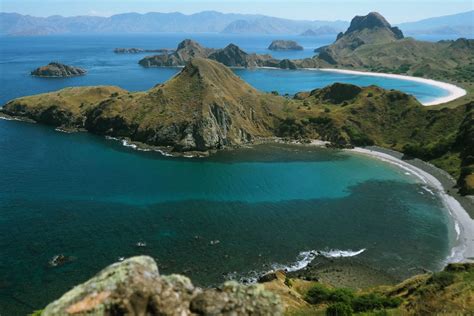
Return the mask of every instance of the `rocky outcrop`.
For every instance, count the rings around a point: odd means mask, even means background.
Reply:
[[[41,77],[67,77],[78,76],[86,74],[86,72],[84,69],[55,62],[52,62],[47,65],[40,67],[32,71],[30,75]]]
[[[380,14],[376,12],[372,12],[365,16],[357,16],[353,18],[349,27],[343,35],[347,35],[355,32],[359,32],[363,31],[367,29],[370,30],[383,29],[390,30],[393,34],[394,39],[401,39],[404,37],[402,31],[396,27],[392,27],[384,17]]]
[[[404,37],[402,32],[396,27],[392,27],[383,16],[376,12],[372,12],[365,16],[357,16],[353,18],[349,27],[346,32],[338,34],[336,42],[328,46],[318,50],[320,59],[330,64],[344,63],[344,58],[360,47],[369,44],[380,44],[398,41]],[[354,67],[358,65],[350,65]]]
[[[275,40],[269,45],[268,50],[278,51],[297,50],[303,50],[303,47],[296,42],[291,40]]]
[[[206,58],[213,52],[216,51],[213,49],[205,48],[198,43],[189,39],[187,39],[178,44],[177,50],[170,54],[166,53],[160,55],[148,56],[139,61],[139,64],[145,67],[183,66],[193,58],[199,57]]]
[[[65,315],[93,315],[97,316],[114,315],[282,315],[283,310],[281,302],[278,296],[265,290],[262,285],[243,286],[235,282],[228,282],[215,289],[202,289],[194,286],[188,278],[180,275],[163,276],[159,274],[158,267],[152,258],[145,256],[141,256],[128,259],[122,262],[113,264],[101,271],[91,279],[86,282],[75,287],[57,300],[49,304],[42,312],[42,316]]]
[[[162,67],[166,66],[170,67],[183,66],[195,57],[208,58],[219,62],[229,67],[242,67],[246,68],[263,67],[273,67],[285,69],[296,69],[296,64],[289,60],[282,60],[274,59],[271,55],[249,54],[244,51],[234,44],[230,44],[224,48],[220,49],[214,49],[206,48],[194,41],[190,40],[186,40],[180,43],[176,51],[170,54],[164,54],[152,56],[148,56],[139,61],[139,64],[145,67]]]
[[[212,53],[207,57],[210,59],[215,60],[229,67],[255,67],[260,65],[264,60],[271,59],[271,56],[267,55],[264,57],[258,56],[255,54],[248,54],[242,50],[237,46],[233,44],[229,44],[228,46],[223,49],[219,49]]]

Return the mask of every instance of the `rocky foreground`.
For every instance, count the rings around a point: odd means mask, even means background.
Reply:
[[[32,71],[31,75],[39,77],[69,77],[85,75],[87,71],[81,68],[67,65],[55,62],[52,62],[45,66],[40,67]]]
[[[141,256],[131,258],[107,267],[90,280],[75,287],[60,298],[47,306],[41,314],[43,316],[72,315],[168,315],[281,315],[283,311],[282,303],[278,296],[264,289],[262,285],[244,286],[234,282],[228,282],[216,289],[202,289],[194,286],[188,278],[180,275],[161,276],[155,261],[151,257]]]
[[[35,312],[35,315],[49,316],[58,315],[186,315],[312,315],[325,313],[329,315],[350,315],[354,313],[379,313],[401,315],[429,315],[433,314],[466,315],[474,309],[474,264],[449,264],[443,272],[422,274],[409,279],[399,284],[360,289],[338,288],[327,282],[315,279],[310,281],[288,276],[284,271],[277,271],[266,275],[260,279],[261,284],[249,285],[242,285],[232,281],[227,282],[217,288],[204,289],[194,286],[187,277],[180,275],[160,275],[155,260],[146,256],[138,256],[111,265],[86,282],[75,287],[60,298],[46,306],[44,310]]]

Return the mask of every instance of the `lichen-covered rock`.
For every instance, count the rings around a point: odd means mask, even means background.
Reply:
[[[40,67],[32,71],[30,75],[41,77],[67,77],[78,76],[86,74],[86,70],[81,68],[67,65],[55,62],[52,62],[45,66]]]
[[[255,285],[245,286],[233,281],[225,283],[223,286],[215,290],[207,290],[196,296],[191,303],[191,311],[200,315],[279,315],[283,313],[283,310],[280,299],[276,294],[266,291],[262,285]]]
[[[104,315],[113,314],[120,315],[124,314],[137,315],[145,315],[149,308],[149,303],[157,292],[163,292],[164,283],[160,279],[157,266],[152,258],[144,256],[130,258],[122,262],[111,265],[100,272],[94,277],[88,281],[75,287],[60,298],[47,306],[42,315],[46,316],[53,315]]]
[[[43,312],[42,316],[74,315],[174,315],[282,315],[282,307],[279,297],[272,293],[265,291],[261,285],[246,286],[233,282],[226,283],[220,288],[203,290],[194,286],[188,278],[180,275],[160,276],[155,261],[146,255],[128,259],[122,262],[113,264],[100,272],[96,276],[84,283],[75,287],[60,298],[47,306]]]

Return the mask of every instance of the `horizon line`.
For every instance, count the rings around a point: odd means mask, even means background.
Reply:
[[[70,18],[85,17],[110,18],[114,16],[117,16],[129,14],[145,15],[150,14],[179,14],[185,16],[191,16],[204,13],[216,13],[226,15],[236,15],[262,17],[267,17],[279,19],[283,20],[298,21],[311,21],[340,22],[350,22],[350,20],[337,19],[335,20],[324,20],[316,19],[312,20],[306,19],[296,19],[279,17],[257,13],[245,13],[223,12],[215,10],[205,10],[187,14],[177,11],[164,12],[156,11],[150,11],[142,13],[133,11],[113,14],[108,16],[106,15],[73,15],[67,16],[56,14],[55,15],[43,16],[27,14],[16,12],[10,12],[0,11],[0,14],[15,14],[32,17],[39,18],[45,18],[45,19],[53,17]],[[474,8],[473,10],[463,11],[451,14],[443,15],[432,16],[424,18],[417,20],[398,23],[392,25],[416,22],[425,20],[433,18],[444,17],[465,13],[474,12]],[[376,11],[371,11],[366,14],[372,12],[378,12]],[[357,14],[352,17],[358,16]]]

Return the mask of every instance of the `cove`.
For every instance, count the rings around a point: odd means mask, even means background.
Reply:
[[[2,278],[0,289],[0,304],[5,311],[28,311],[41,307],[74,285],[87,279],[102,268],[121,258],[145,253],[157,259],[162,273],[184,273],[203,286],[216,284],[230,277],[239,278],[267,271],[273,264],[293,265],[301,252],[312,250],[366,250],[357,255],[358,260],[400,277],[422,268],[439,269],[450,252],[450,220],[440,198],[414,176],[392,165],[366,157],[336,150],[288,145],[264,145],[223,152],[206,159],[167,158],[152,152],[138,152],[124,147],[119,143],[85,133],[68,134],[56,132],[48,127],[20,122],[0,120],[0,232],[0,274]],[[71,262],[59,267],[52,267],[47,263],[58,253],[71,257]],[[147,247],[137,247],[138,242],[145,242]]]

